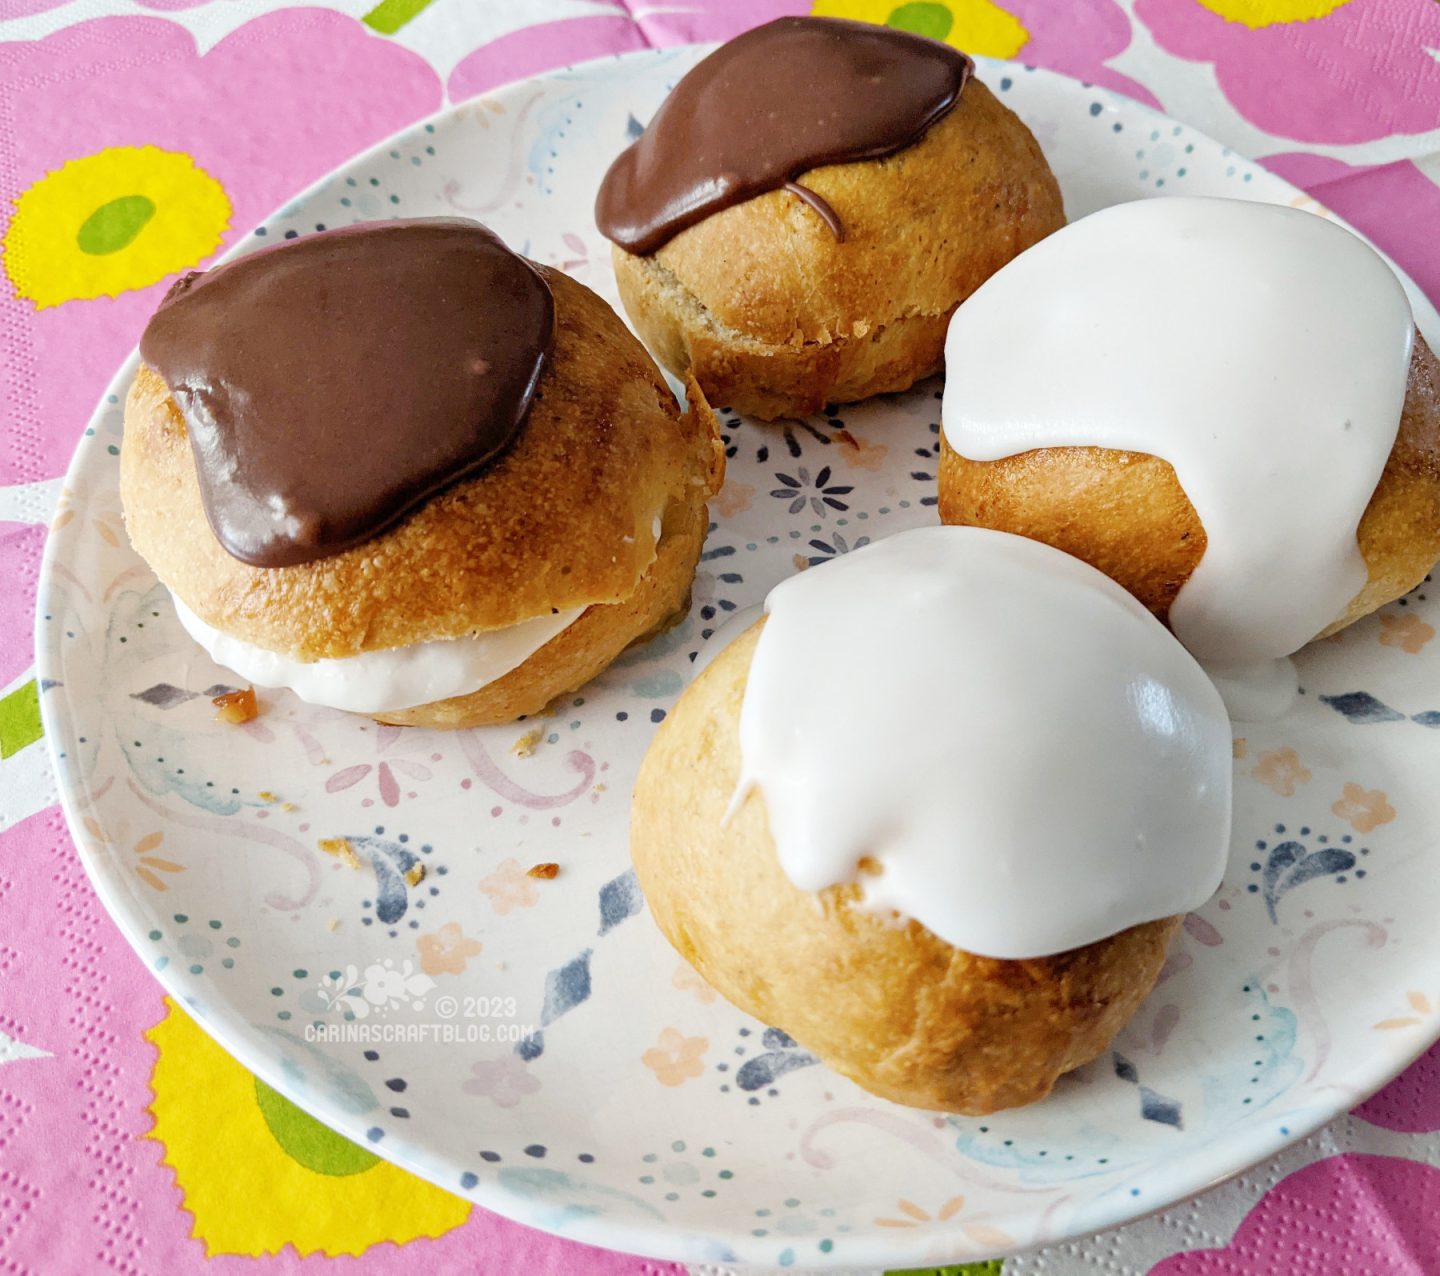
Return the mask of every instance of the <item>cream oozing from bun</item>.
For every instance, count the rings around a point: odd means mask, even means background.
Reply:
[[[177,617],[190,636],[218,663],[261,687],[289,689],[307,703],[364,714],[394,712],[478,691],[512,671],[580,617],[585,607],[570,609],[468,637],[419,643],[346,657],[305,661],[257,646],[209,626],[172,593]]]

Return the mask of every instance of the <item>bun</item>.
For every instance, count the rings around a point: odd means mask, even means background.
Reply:
[[[649,356],[602,298],[558,271],[540,267],[556,300],[556,341],[523,426],[511,447],[482,472],[445,490],[388,531],[341,553],[285,568],[253,567],[227,554],[208,527],[184,420],[163,379],[142,364],[127,401],[120,487],[130,538],[157,575],[203,623],[243,642],[302,661],[332,659],[477,634],[583,606],[585,614],[516,669],[473,695],[377,716],[383,720],[440,726],[467,726],[502,721],[533,711],[591,677],[629,645],[682,613],[707,524],[705,503],[723,480],[723,455],[714,416],[696,387],[684,415]]]
[[[857,907],[857,885],[832,886],[814,895],[797,889],[778,862],[762,795],[754,790],[727,821],[726,811],[740,772],[738,721],[760,624],[722,651],[694,682],[660,728],[637,778],[631,821],[631,852],[651,913],[665,936],[711,985],[743,1010],[783,1030],[838,1071],[876,1095],[910,1106],[977,1115],[1042,1099],[1060,1075],[1098,1056],[1152,988],[1181,918],[1164,918],[1055,957],[1011,961],[979,957],[952,947],[915,921],[898,923]]]
[[[631,322],[662,364],[678,375],[693,374],[709,401],[764,420],[817,412],[826,405],[904,389],[941,368],[947,324],[957,305],[1011,258],[1065,223],[1060,191],[1039,147],[1025,125],[980,82],[970,79],[955,106],[920,141],[884,159],[819,167],[796,179],[834,208],[846,230],[841,244],[815,212],[792,193],[776,190],[713,214],[646,257],[612,249],[619,290]]]

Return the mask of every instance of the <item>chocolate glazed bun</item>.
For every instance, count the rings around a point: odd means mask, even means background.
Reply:
[[[1207,534],[1169,463],[1152,455],[1091,447],[1042,448],[995,461],[979,462],[962,457],[949,446],[942,429],[939,474],[939,511],[943,523],[978,526],[1020,534],[1046,543],[1086,561],[1124,586],[1162,620],[1206,550]],[[1366,585],[1317,637],[1333,634],[1420,584],[1440,556],[1440,363],[1417,332],[1412,354],[1398,435],[1374,493],[1358,526],[1357,541],[1369,572]]]
[[[631,813],[631,852],[650,911],[668,940],[716,989],[747,1013],[779,1027],[862,1087],[886,1099],[915,1107],[979,1115],[1045,1098],[1060,1075],[1098,1056],[1151,990],[1181,919],[1175,916],[1133,927],[1100,942],[1044,959],[996,961],[955,949],[914,920],[901,925],[856,907],[857,885],[832,886],[814,895],[797,889],[778,862],[763,797],[754,790],[727,822],[726,811],[741,771],[738,722],[761,622],[731,644],[699,675],[661,727],[640,769]]]
[[[947,321],[957,305],[1003,264],[1065,223],[1059,187],[1029,129],[964,67],[946,104],[925,115],[923,97],[895,105],[914,121],[856,120],[875,92],[854,66],[822,60],[814,77],[783,40],[834,38],[843,51],[859,40],[862,57],[895,57],[892,80],[909,85],[912,63],[963,57],[928,40],[861,24],[813,19],[783,19],[741,37],[712,58],[734,49],[746,86],[766,75],[751,68],[772,56],[786,69],[768,77],[784,100],[773,108],[786,113],[767,186],[730,192],[729,205],[674,220],[663,243],[616,225],[615,168],[601,191],[599,224],[614,241],[614,270],[627,314],[647,345],[671,372],[693,375],[711,401],[764,420],[819,411],[826,405],[902,390],[941,368]],[[921,122],[887,149],[829,156],[794,172],[785,190],[779,166],[812,116],[855,126],[868,122],[876,136]],[[658,151],[645,173],[666,172],[662,156],[698,168],[693,156]],[[744,158],[767,149],[750,133]],[[672,99],[710,62],[709,58],[682,80]],[[808,154],[817,154],[823,140],[810,136]],[[740,48],[753,40],[759,52]]]
[[[653,361],[603,300],[559,271],[537,267],[554,296],[555,340],[523,424],[509,446],[483,470],[429,498],[388,530],[339,553],[288,566],[252,566],[226,551],[207,523],[185,421],[164,380],[143,363],[127,400],[120,490],[131,540],[159,577],[205,624],[250,644],[303,661],[338,658],[477,634],[583,606],[582,616],[510,672],[472,694],[373,715],[379,721],[447,728],[495,724],[538,711],[557,695],[580,687],[627,647],[683,616],[707,522],[705,503],[722,482],[723,455],[713,414],[693,386],[690,410],[682,415]]]

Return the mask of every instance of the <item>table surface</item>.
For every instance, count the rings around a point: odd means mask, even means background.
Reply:
[[[0,788],[0,1271],[27,1273],[319,1272],[684,1273],[684,1268],[583,1248],[504,1221],[388,1166],[335,1155],[334,1136],[257,1084],[164,998],[102,911],[75,858],[40,735],[32,639],[35,579],[67,460],[101,392],[176,272],[206,263],[312,180],[415,119],[510,80],[607,53],[729,36],[778,14],[811,12],[905,25],[979,53],[1043,65],[1158,106],[1299,184],[1372,237],[1440,304],[1440,3],[1432,0],[742,0],[357,0],[302,6],[271,0],[0,0]],[[1378,1096],[1276,1159],[1193,1201],[1118,1231],[1003,1262],[1006,1273],[1440,1273],[1440,1046]],[[138,194],[154,208],[148,219],[117,217]],[[999,1273],[1000,1261],[953,1270]]]

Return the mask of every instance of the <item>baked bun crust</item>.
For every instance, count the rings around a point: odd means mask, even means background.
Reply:
[[[638,258],[615,246],[613,256],[621,297],[634,325],[661,363],[677,374],[692,373],[710,401],[765,420],[820,411],[825,405],[900,390],[941,369],[947,322],[956,305],[1011,258],[1065,223],[1060,190],[1027,126],[973,78],[955,107],[917,143],[885,159],[821,167],[797,179],[833,206],[845,227],[846,242],[838,243],[817,214],[791,192],[774,191],[719,212],[678,235],[652,255]]]
[[[556,340],[524,426],[510,449],[477,476],[450,487],[387,532],[350,550],[309,563],[279,568],[252,567],[227,554],[208,528],[183,417],[159,374],[142,364],[127,400],[121,462],[121,493],[130,540],[158,575],[205,623],[243,641],[302,660],[333,658],[480,633],[560,610],[589,607],[584,615],[512,673],[472,695],[379,717],[388,720],[460,727],[502,721],[533,711],[594,675],[625,648],[683,610],[707,521],[704,502],[720,487],[724,462],[717,424],[703,397],[692,385],[690,410],[682,415],[653,361],[602,298],[560,272],[539,266],[554,292]]]
[[[740,773],[739,715],[761,621],[720,653],[687,690],[657,733],[638,774],[631,817],[631,853],[652,915],[667,938],[710,984],[743,1010],[786,1033],[873,1094],[910,1106],[978,1115],[1043,1099],[1060,1075],[1098,1056],[1152,988],[1181,918],[1164,918],[1059,956],[1019,962],[982,958],[954,948],[914,921],[900,924],[856,907],[857,886],[835,886],[814,895],[797,889],[778,863],[762,795],[753,791],[728,823],[723,818]]]
[[[1179,591],[1203,556],[1208,538],[1170,463],[1148,454],[1089,447],[1045,448],[990,462],[969,461],[950,448],[942,430],[939,472],[939,510],[942,522],[1003,530],[1039,540],[1080,558],[1115,579],[1164,622]],[[1414,588],[1440,558],[1440,363],[1417,332],[1398,434],[1382,476],[1358,527],[1357,541],[1369,571],[1367,584],[1319,637],[1335,632]]]

